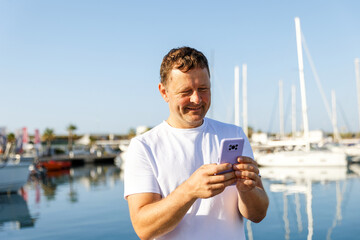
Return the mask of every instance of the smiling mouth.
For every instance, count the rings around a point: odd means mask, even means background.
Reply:
[[[187,107],[188,110],[193,111],[198,111],[202,109],[202,107],[200,106],[196,107]]]

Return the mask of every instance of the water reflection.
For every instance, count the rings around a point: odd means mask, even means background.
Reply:
[[[75,203],[78,201],[78,194],[74,183],[79,183],[84,186],[88,190],[103,186],[114,186],[116,181],[120,181],[120,175],[121,169],[113,165],[85,165],[85,166],[58,171],[52,171],[45,174],[40,174],[38,177],[40,180],[43,193],[47,200],[55,200],[58,186],[67,185],[69,189],[68,194],[68,201]],[[34,180],[32,182],[28,184],[34,184]]]
[[[32,176],[21,195],[10,195],[11,200],[0,199],[0,239],[109,239],[138,239],[131,225],[127,203],[123,198],[123,183],[121,178],[122,172],[119,168],[113,165],[88,165],[59,172],[52,172]],[[258,225],[247,220],[246,225],[248,239],[349,239],[360,234],[359,230],[354,226],[359,220],[358,214],[360,210],[358,202],[360,195],[358,191],[360,184],[360,164],[339,168],[261,168],[264,185],[270,199],[270,205],[267,217]],[[9,202],[21,202],[20,206],[13,207],[10,211]],[[31,229],[11,231],[27,225]],[[13,218],[9,211],[17,214],[21,218]]]
[[[282,201],[282,208],[278,209],[277,214],[282,214],[278,219],[282,219],[284,234],[284,239],[290,239],[291,235],[297,239],[305,239],[303,228],[307,229],[306,237],[308,240],[313,239],[315,230],[314,227],[314,222],[318,222],[325,216],[319,216],[319,214],[313,214],[314,210],[326,209],[329,213],[333,213],[333,219],[331,225],[326,227],[326,239],[330,239],[334,230],[342,219],[342,207],[344,200],[344,196],[347,186],[347,179],[353,177],[357,177],[356,172],[350,169],[358,170],[359,164],[354,166],[334,167],[264,167],[260,168],[261,175],[268,184],[268,193],[270,196],[275,194],[276,203],[270,203],[275,205]],[[313,195],[319,196],[318,190],[325,186],[330,186],[335,185],[335,193],[336,197],[335,202],[331,200],[331,189],[328,187],[326,194],[330,196],[321,196],[331,201],[322,203],[319,207],[318,200],[314,202]],[[247,222],[248,239],[253,239],[252,229],[252,224]],[[297,228],[297,233],[292,233],[294,228]],[[313,192],[315,187],[318,192]],[[296,216],[295,219],[288,216]],[[294,220],[297,222],[292,222],[289,220]]]
[[[80,168],[74,168],[70,170],[70,177],[75,181],[80,181],[85,188],[89,190],[93,188],[104,186],[108,186],[113,187],[117,181],[121,180],[120,176],[121,170],[117,167],[113,165],[98,165],[100,166],[92,165],[87,165]]]
[[[352,173],[357,175],[360,176],[360,163],[353,163],[355,164],[351,164],[349,167],[349,169]]]
[[[78,188],[84,188],[89,191],[103,187],[105,188],[115,186],[116,182],[121,181],[120,175],[121,169],[113,165],[86,165],[81,167],[58,171],[41,172],[35,173],[31,175],[27,184],[18,194],[0,195],[0,231],[6,231],[10,229],[18,229],[26,227],[34,227],[35,219],[41,218],[40,207],[42,201],[48,202],[57,202],[58,198],[66,195],[66,201],[70,203],[78,203],[79,197]],[[30,212],[28,206],[31,202],[35,202],[33,208],[35,211]]]
[[[35,220],[30,215],[28,207],[26,202],[22,196],[17,194],[2,194],[0,197],[0,231],[7,228],[14,229],[18,229],[28,227],[33,227]]]

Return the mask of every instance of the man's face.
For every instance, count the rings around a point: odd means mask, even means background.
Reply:
[[[179,128],[192,128],[200,126],[210,106],[211,99],[210,82],[209,75],[207,69],[196,68],[184,73],[177,69],[173,69],[170,74],[166,87],[160,83],[159,88],[161,94],[164,99],[169,105],[170,115],[167,121],[172,127]]]

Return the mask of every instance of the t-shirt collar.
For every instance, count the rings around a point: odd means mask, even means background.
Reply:
[[[207,123],[207,118],[204,118],[203,121],[202,125],[199,126],[194,128],[177,128],[171,126],[171,124],[170,126],[166,120],[163,121],[163,125],[164,124],[173,131],[190,132],[197,132],[201,131],[206,127]]]

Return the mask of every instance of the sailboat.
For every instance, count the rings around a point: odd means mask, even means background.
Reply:
[[[297,146],[302,146],[302,149],[289,151],[282,151],[265,154],[257,155],[256,159],[257,163],[261,166],[346,166],[347,164],[346,155],[341,152],[332,152],[328,150],[321,149],[310,149],[310,145],[309,128],[307,110],[306,95],[304,73],[303,60],[302,47],[300,23],[300,19],[296,16],[295,20],[298,60],[300,84],[301,101],[302,109],[302,114],[304,133],[302,139],[297,142],[301,143]]]
[[[234,70],[234,91],[235,89],[234,96],[234,112],[235,116],[234,123],[236,126],[240,126],[240,96],[240,69],[237,65]],[[248,135],[248,127],[247,106],[247,64],[243,64],[242,67],[242,88],[243,100],[242,98],[243,106],[243,113],[242,111],[243,119],[243,123],[242,127],[244,132],[247,137]]]
[[[359,139],[341,139],[337,143],[327,144],[326,146],[330,151],[335,152],[342,152],[346,154],[349,158],[350,163],[351,162],[360,162],[360,143]],[[359,119],[359,127],[360,125],[360,62],[359,58],[356,58],[354,62],[355,64],[356,84],[357,88]],[[333,117],[336,123],[336,110],[333,110]],[[335,108],[335,99],[333,101],[333,108]],[[335,93],[334,91],[333,94],[333,98],[335,98]]]
[[[342,139],[341,141],[340,137],[339,133],[337,133],[338,137],[338,141],[333,143],[329,143],[325,145],[326,148],[333,152],[339,152],[344,153],[349,157],[349,161],[352,162],[360,162],[360,143],[356,143],[346,144]],[[332,91],[333,105],[333,125],[336,126],[336,104],[335,93],[336,92]],[[334,130],[334,136],[336,136],[336,133]],[[333,128],[336,129],[336,127]]]

